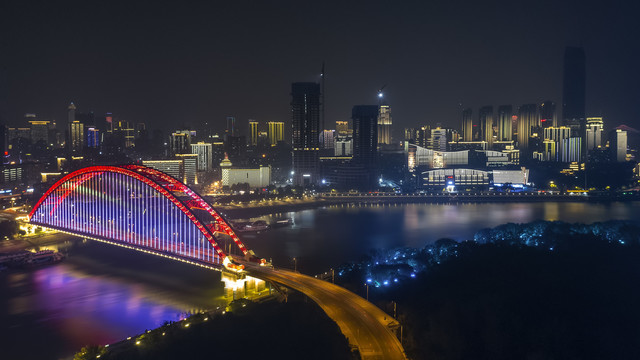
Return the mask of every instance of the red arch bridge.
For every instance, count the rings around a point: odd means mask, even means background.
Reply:
[[[400,327],[397,322],[378,308],[359,296],[331,283],[298,273],[266,266],[264,259],[257,258],[241,241],[224,218],[196,193],[185,185],[165,173],[139,165],[97,166],[84,168],[68,174],[53,185],[36,204],[29,215],[31,223],[71,234],[162,256],[221,271],[226,285],[234,288],[250,277],[280,284],[304,293],[319,305],[338,325],[351,344],[358,348],[363,359],[406,359],[402,346],[391,330]],[[244,258],[229,256],[232,251],[240,252]]]
[[[161,171],[138,165],[96,166],[80,169],[65,176],[53,185],[36,204],[28,216],[31,223],[79,236],[147,252],[197,265],[222,270],[241,271],[244,267],[227,254],[233,252],[241,253],[247,261],[265,264],[264,259],[259,259],[244,245],[225,219],[194,191],[179,181]]]

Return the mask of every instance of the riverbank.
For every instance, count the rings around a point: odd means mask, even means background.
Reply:
[[[469,193],[453,194],[441,193],[419,194],[391,194],[381,193],[359,194],[321,194],[315,197],[310,197],[302,199],[283,201],[252,201],[231,205],[214,205],[215,208],[231,219],[247,219],[266,215],[300,211],[335,205],[356,204],[460,204],[487,203],[519,203],[564,202],[588,203],[601,202],[623,202],[640,201],[640,195],[635,193],[625,193],[603,196],[586,195],[578,193],[564,194],[538,193]]]

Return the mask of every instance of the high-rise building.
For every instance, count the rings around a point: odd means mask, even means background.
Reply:
[[[172,155],[179,154],[185,154],[191,152],[191,130],[180,130],[171,134],[170,139],[170,151]]]
[[[586,141],[587,151],[593,150],[598,148],[602,146],[602,141],[603,121],[602,117],[591,117],[586,119],[587,124],[586,135]]]
[[[211,171],[212,167],[213,152],[213,148],[211,143],[199,142],[195,144],[191,144],[191,150],[192,154],[197,154],[197,170],[207,172]]]
[[[450,139],[451,130],[441,128],[437,126],[437,128],[431,130],[430,138],[428,142],[428,149],[440,152],[444,152],[448,151],[448,143]]]
[[[135,131],[134,127],[131,122],[122,120],[123,121],[117,121],[113,123],[113,132],[115,137],[120,141],[121,145],[125,148],[131,148],[135,146]]]
[[[92,148],[96,148],[100,147],[100,130],[95,127],[88,127],[86,133],[87,131],[87,147]]]
[[[69,124],[73,123],[76,119],[76,107],[72,101],[68,107],[68,124]]]
[[[497,122],[497,137],[498,141],[511,141],[513,136],[512,135],[512,122],[513,110],[511,105],[503,105],[498,107]]]
[[[580,162],[582,159],[582,138],[578,137],[570,137],[562,140],[559,157],[560,157],[562,162]]]
[[[69,124],[69,140],[70,150],[73,152],[82,152],[84,145],[84,124],[77,120],[76,120]]]
[[[183,160],[184,176],[183,182],[188,185],[198,184],[197,171],[198,154],[176,154],[176,158]]]
[[[548,100],[542,103],[541,103],[539,111],[540,111],[540,126],[543,128],[554,127],[558,127],[557,121],[557,117],[556,106],[554,102]]]
[[[320,128],[320,87],[319,83],[302,82],[292,84],[292,99],[291,103],[292,123],[292,136],[293,180],[295,185],[310,185],[318,182],[319,170],[319,154],[320,146],[319,142]]]
[[[377,130],[378,105],[359,105],[353,107],[352,112],[353,128],[354,132],[353,139],[353,144],[354,160],[358,163],[365,166],[367,170],[371,171],[375,170],[377,161],[377,141],[378,137]]]
[[[614,129],[616,130],[611,131],[609,141],[609,148],[611,156],[612,161],[617,162],[622,162],[626,161],[627,147],[627,131],[619,129]]]
[[[468,108],[463,110],[462,115],[462,136],[464,141],[474,141],[473,136],[473,128],[472,109]]]
[[[353,139],[350,137],[339,137],[335,139],[334,148],[334,156],[353,156]]]
[[[49,139],[50,121],[44,120],[38,120],[32,119],[34,120],[29,120],[30,128],[30,135],[32,144],[37,144],[38,142],[42,142],[48,146],[49,146]]]
[[[581,47],[569,47],[565,47],[564,60],[563,87],[563,101],[562,108],[565,125],[573,126],[574,132],[576,126],[584,126],[586,95],[586,65],[584,49]]]
[[[252,146],[257,146],[258,142],[258,122],[254,120],[250,119],[249,120],[249,145]]]
[[[391,144],[391,130],[392,122],[391,111],[389,105],[382,105],[379,107],[378,126],[378,144]]]
[[[227,116],[226,119],[226,124],[225,137],[228,136],[237,136],[237,133],[236,120],[234,116]]]
[[[538,106],[535,104],[526,104],[519,107],[518,112],[518,120],[517,118],[518,125],[517,140],[519,149],[525,154],[525,158],[533,150],[529,148],[529,140],[539,125],[539,117]]]
[[[351,135],[349,129],[349,125],[348,121],[336,121],[336,128],[337,136],[341,137],[345,137]]]
[[[268,122],[268,135],[269,143],[272,147],[273,146],[277,145],[278,142],[283,141],[284,141],[284,122]]]
[[[322,137],[321,142],[323,144],[323,148],[326,149],[334,149],[335,130],[323,130],[321,137]]]
[[[494,127],[493,110],[493,106],[485,106],[479,109],[479,119],[481,139],[487,142],[489,147],[493,144],[494,138]]]

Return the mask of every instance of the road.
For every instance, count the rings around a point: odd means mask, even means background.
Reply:
[[[403,348],[396,336],[391,331],[389,327],[399,325],[396,321],[377,307],[361,297],[337,285],[302,274],[286,270],[275,270],[268,267],[262,267],[248,264],[245,269],[248,275],[268,281],[274,282],[304,293],[321,307],[338,325],[351,344],[356,345],[360,352],[362,359],[406,359]]]

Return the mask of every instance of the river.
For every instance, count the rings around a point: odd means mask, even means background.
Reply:
[[[224,303],[219,273],[212,271],[121,248],[91,241],[76,240],[60,233],[59,243],[53,246],[69,256],[62,263],[33,269],[0,272],[0,359],[57,359],[68,358],[83,345],[88,343],[107,344],[161,325],[165,321],[178,320],[187,313],[217,307]],[[480,229],[510,222],[521,223],[539,220],[557,220],[588,223],[613,219],[640,221],[640,202],[581,203],[544,203],[416,204],[387,204],[335,205],[317,209],[270,215],[259,217],[269,222],[284,218],[293,218],[294,225],[260,232],[239,234],[244,242],[260,256],[272,260],[276,266],[294,268],[309,274],[316,274],[346,262],[357,260],[372,250],[402,247],[421,247],[445,237],[460,240],[469,239]]]

